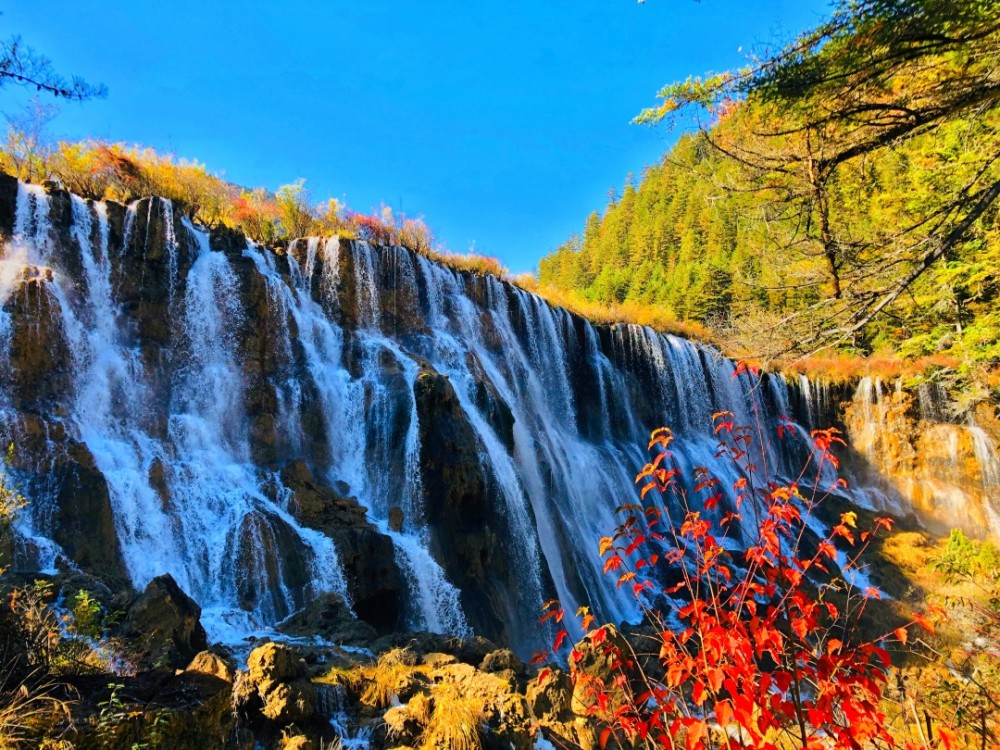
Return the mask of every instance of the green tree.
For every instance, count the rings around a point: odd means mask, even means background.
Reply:
[[[782,219],[785,247],[824,261],[826,285],[798,337],[805,345],[836,343],[850,338],[886,311],[932,267],[969,240],[1000,194],[1000,140],[995,127],[981,127],[975,149],[977,158],[963,180],[955,180],[908,215],[903,223],[884,225],[860,242],[840,221],[835,204],[842,181],[857,177],[857,163],[934,133],[959,120],[984,124],[994,122],[1000,103],[1000,4],[978,0],[842,0],[830,19],[779,52],[741,70],[673,84],[660,91],[661,104],[640,114],[639,122],[658,123],[691,106],[706,108],[719,119],[716,128],[702,132],[704,141],[746,170],[745,182],[768,194],[776,218]]]

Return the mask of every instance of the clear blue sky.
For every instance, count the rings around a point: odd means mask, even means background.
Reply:
[[[423,215],[441,241],[456,252],[470,248],[497,256],[515,272],[533,268],[540,257],[581,227],[588,212],[604,207],[607,190],[657,160],[677,134],[628,124],[664,83],[738,65],[747,51],[813,26],[829,9],[827,0],[647,0],[507,0],[493,3],[434,0],[281,1],[277,0],[98,2],[94,0],[23,0],[3,3],[0,36],[21,35],[24,42],[49,57],[58,71],[108,85],[106,100],[62,105],[51,134],[75,139],[90,136],[147,145],[206,163],[210,169],[239,184],[272,189],[303,176],[316,201],[337,196],[363,212],[385,203],[412,216]],[[0,92],[0,111],[15,109],[24,95],[9,87]]]

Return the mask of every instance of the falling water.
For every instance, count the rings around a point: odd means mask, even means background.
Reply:
[[[202,605],[212,637],[232,639],[281,620],[322,592],[349,593],[332,540],[296,520],[293,491],[282,483],[282,468],[290,461],[306,461],[320,483],[357,498],[373,528],[390,539],[406,589],[406,627],[467,635],[479,612],[466,611],[470,601],[487,600],[521,652],[540,644],[535,614],[541,601],[555,595],[569,611],[586,604],[603,620],[637,620],[641,609],[633,593],[604,576],[596,542],[617,526],[615,507],[635,500],[634,475],[645,462],[649,431],[664,424],[675,430],[675,462],[686,477],[698,466],[717,465],[712,413],[731,409],[735,423],[760,427],[764,440],[754,457],[776,475],[794,477],[808,451],[808,432],[832,411],[829,390],[800,379],[796,401],[782,378],[751,379],[711,349],[634,325],[594,326],[496,279],[453,271],[407,250],[332,239],[301,238],[279,253],[251,244],[224,252],[212,249],[207,231],[176,215],[169,201],[149,200],[123,209],[72,199],[71,248],[64,248],[49,215],[50,196],[37,187],[21,185],[14,232],[0,259],[0,356],[10,361],[11,297],[24,283],[25,265],[51,296],[69,343],[73,380],[63,419],[68,435],[86,446],[107,485],[123,562],[136,587],[167,571]],[[423,377],[441,377],[455,394],[456,414],[485,485],[489,533],[494,534],[491,590],[478,600],[456,585],[467,571],[450,569],[427,515],[432,508],[424,476],[418,387]],[[39,567],[53,568],[61,553],[52,541],[45,497],[34,498],[20,535],[35,539]],[[872,439],[858,443],[875,452],[875,430],[893,429],[881,382],[863,380],[856,397]],[[164,301],[149,314],[168,317],[168,331],[154,347],[138,330],[135,310],[154,300],[127,298],[137,287],[162,289]],[[977,456],[995,498],[1000,466],[989,440],[972,430]],[[774,438],[779,416],[795,417],[791,403],[803,403],[800,426],[783,442]],[[273,405],[263,421],[274,437],[263,449],[254,434],[263,404]],[[6,379],[0,397],[4,424],[18,421]],[[876,507],[888,504],[887,496],[851,489],[853,499]],[[162,275],[137,286],[123,268]],[[267,367],[247,368],[251,342]],[[402,508],[403,530],[389,527],[390,510]],[[723,484],[731,486],[735,470],[721,468]],[[816,481],[832,485],[831,467]],[[79,271],[67,260],[79,252]],[[264,290],[259,301],[247,289]]]

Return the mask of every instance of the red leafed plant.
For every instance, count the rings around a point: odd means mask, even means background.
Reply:
[[[599,742],[604,745],[684,747],[688,750],[715,748],[852,748],[894,744],[880,707],[891,662],[884,642],[906,640],[909,625],[931,626],[921,617],[873,642],[861,639],[857,625],[868,600],[880,596],[876,588],[856,588],[858,561],[880,528],[891,529],[891,519],[876,518],[872,530],[858,531],[856,513],[844,513],[823,539],[808,535],[808,528],[823,528],[815,517],[821,503],[846,483],[835,477],[838,462],[831,450],[842,442],[836,429],[813,431],[809,456],[796,478],[782,481],[768,462],[764,427],[736,425],[733,413],[722,412],[712,416],[718,443],[715,468],[696,467],[689,492],[670,450],[674,436],[667,427],[653,431],[648,447],[653,458],[636,477],[642,503],[619,507],[625,518],[612,535],[599,540],[605,573],[616,576],[618,587],[629,586],[646,614],[645,632],[657,647],[652,659],[643,659],[610,625],[597,628],[587,608],[578,611],[586,637],[567,655],[576,694],[584,693],[588,712],[605,723]],[[568,638],[558,601],[546,602],[543,619],[560,623],[553,649],[558,652]],[[595,648],[604,656],[605,671],[587,669]],[[779,441],[798,430],[784,418],[777,428]]]

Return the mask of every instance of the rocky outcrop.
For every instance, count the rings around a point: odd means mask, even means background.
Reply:
[[[269,722],[278,726],[300,725],[308,723],[316,716],[318,696],[316,689],[308,677],[308,671],[305,664],[292,649],[285,645],[270,643],[259,647],[250,654],[246,671],[239,674],[234,690],[234,704],[236,711],[253,725],[259,725]]]
[[[200,621],[201,609],[195,601],[185,594],[170,575],[162,575],[152,580],[142,593],[128,609],[122,630],[139,654],[143,663],[151,667],[184,668],[201,652],[207,649],[206,633]]]
[[[355,498],[344,496],[328,485],[317,480],[305,462],[300,460],[289,463],[282,472],[282,482],[292,493],[291,508],[297,519],[305,525],[323,532],[335,540],[341,565],[348,583],[348,590],[356,615],[383,632],[388,632],[401,623],[401,596],[404,585],[395,557],[391,539],[377,530],[367,519],[367,512]]]
[[[431,531],[435,555],[454,576],[454,583],[461,589],[464,608],[475,631],[502,642],[510,642],[509,596],[518,586],[506,577],[513,569],[502,540],[510,537],[504,518],[490,504],[490,480],[479,458],[480,446],[448,378],[426,367],[418,376],[414,388],[420,432],[420,472],[427,518]]]
[[[891,511],[912,514],[933,533],[942,534],[959,527],[974,538],[1000,537],[1000,523],[995,504],[1000,495],[1000,456],[997,451],[1000,435],[992,435],[973,421],[950,421],[948,394],[930,386],[904,389],[900,383],[888,385],[866,378],[860,382],[850,398],[839,405],[850,448],[846,469],[861,484],[882,490],[882,498],[873,492],[869,494]]]

